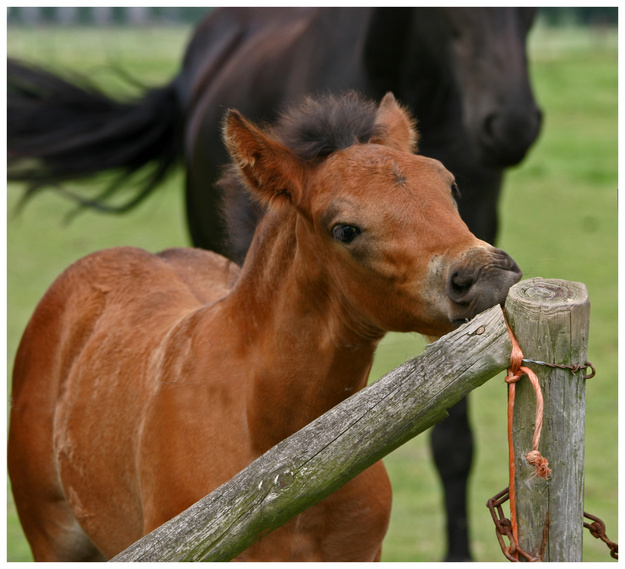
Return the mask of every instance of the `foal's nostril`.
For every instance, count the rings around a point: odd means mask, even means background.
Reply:
[[[478,277],[477,273],[473,270],[464,268],[452,272],[448,277],[447,286],[447,294],[452,301],[458,303],[466,302],[470,291],[473,287]]]
[[[460,295],[468,291],[474,283],[475,281],[472,275],[463,275],[456,271],[451,278],[451,288],[453,292]]]

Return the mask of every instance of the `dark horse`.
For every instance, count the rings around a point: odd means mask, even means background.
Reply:
[[[187,218],[194,245],[220,252],[240,263],[246,255],[259,213],[248,199],[237,196],[225,197],[215,182],[228,157],[217,133],[226,108],[235,106],[254,121],[273,121],[282,107],[309,92],[338,92],[353,88],[379,101],[389,90],[419,118],[421,154],[441,160],[455,176],[461,189],[460,213],[476,237],[493,243],[497,232],[497,204],[504,169],[520,162],[538,135],[542,118],[529,83],[525,43],[535,10],[520,8],[234,8],[214,10],[198,27],[185,53],[183,68],[169,85],[148,91],[133,102],[116,102],[87,83],[73,85],[51,74],[13,62],[8,65],[8,133],[9,179],[29,181],[31,191],[71,179],[77,180],[105,170],[117,171],[117,176],[98,198],[83,202],[117,211],[131,207],[149,194],[181,156],[187,172]],[[451,410],[449,419],[438,425],[432,432],[433,454],[445,488],[448,540],[447,560],[470,559],[466,505],[466,486],[472,460],[473,444],[465,400]],[[128,191],[128,181],[138,172],[145,175],[125,204],[113,207],[108,200],[119,188]]]

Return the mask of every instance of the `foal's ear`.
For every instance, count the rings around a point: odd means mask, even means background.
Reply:
[[[418,133],[416,129],[416,121],[408,110],[399,104],[392,93],[388,92],[382,100],[377,111],[376,116],[375,125],[380,128],[380,134],[376,134],[370,140],[371,143],[381,144],[405,152],[417,152]]]
[[[265,205],[274,200],[287,200],[297,206],[301,201],[304,175],[304,165],[289,149],[266,135],[258,128],[249,122],[236,110],[229,110],[226,116],[224,124],[224,140],[228,150],[235,164],[243,175],[252,191],[253,195]]]

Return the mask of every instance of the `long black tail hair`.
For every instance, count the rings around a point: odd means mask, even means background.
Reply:
[[[26,199],[44,187],[62,188],[62,182],[87,179],[100,172],[111,172],[112,176],[96,196],[88,198],[75,193],[69,194],[82,204],[111,212],[127,211],[147,196],[170,172],[181,154],[181,113],[177,101],[174,83],[161,88],[146,90],[134,101],[118,101],[107,95],[84,77],[78,77],[73,83],[42,69],[9,58],[7,62],[7,160],[9,180],[27,182]],[[121,204],[111,205],[109,200],[121,189],[128,195]],[[134,188],[133,194],[128,191],[129,185]]]

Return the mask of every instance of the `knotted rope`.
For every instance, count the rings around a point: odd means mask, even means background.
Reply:
[[[522,376],[527,375],[536,393],[536,408],[535,425],[532,446],[532,450],[527,453],[525,457],[529,464],[535,467],[535,476],[547,479],[551,473],[547,459],[542,456],[538,449],[542,430],[544,405],[542,393],[536,374],[530,369],[521,365],[523,360],[523,354],[515,337],[509,325],[506,321],[510,338],[512,344],[511,361],[505,381],[508,385],[508,436],[510,481],[509,492],[512,532],[515,541],[518,545],[518,531],[516,511],[515,488],[515,461],[513,441],[513,416],[515,400],[516,383]]]

